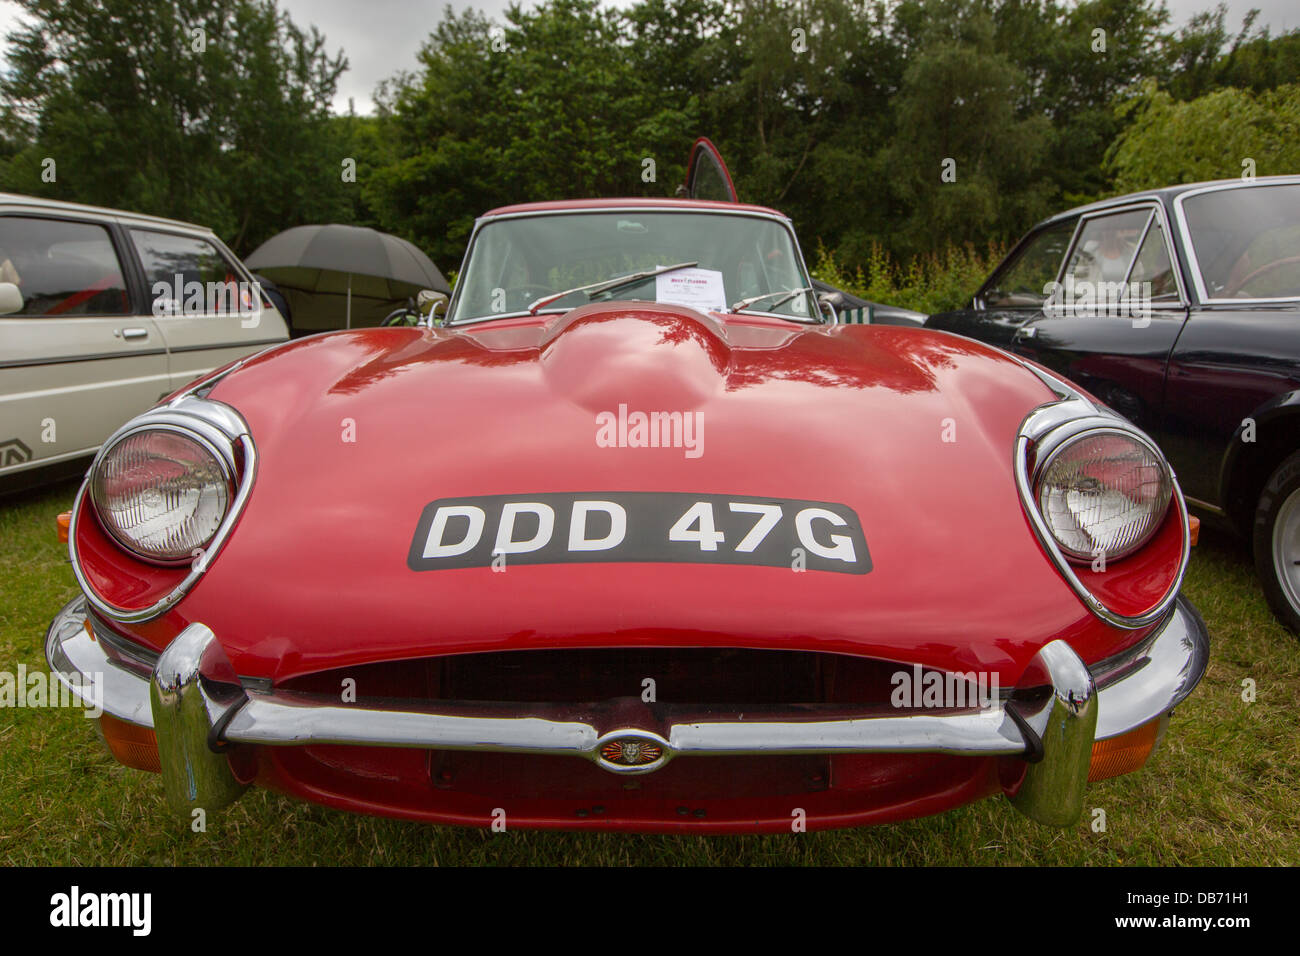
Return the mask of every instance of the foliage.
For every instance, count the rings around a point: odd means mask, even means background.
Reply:
[[[933,246],[936,238],[962,243],[1009,232],[1046,214],[1051,187],[1037,175],[1049,141],[1050,123],[1043,115],[1018,116],[1017,104],[1025,94],[1025,76],[996,45],[993,22],[984,9],[958,0],[945,0],[935,5],[946,15],[926,20],[919,39],[926,53],[910,61],[893,104],[895,134],[881,155],[881,170],[907,215],[894,224],[899,237],[890,244],[896,250],[914,255]],[[962,122],[952,122],[953,106],[960,106]],[[942,177],[945,162],[949,164],[950,181]]]
[[[834,253],[820,246],[812,271],[815,277],[845,291],[869,300],[912,309],[928,314],[960,308],[968,304],[973,291],[979,287],[1007,251],[1004,247],[990,242],[983,252],[970,243],[963,245],[947,245],[941,251],[917,255],[904,262],[897,261],[880,244],[871,244],[864,263],[855,267],[842,266]]]
[[[1300,82],[1300,31],[1294,31],[1273,38],[1268,30],[1253,27],[1259,11],[1253,8],[1245,17],[1241,29],[1234,37],[1226,25],[1227,7],[1220,2],[1215,8],[1195,15],[1170,43],[1169,56],[1172,68],[1168,86],[1175,98],[1183,100],[1195,99],[1219,88],[1234,87],[1259,92],[1282,85]]]
[[[269,0],[20,0],[27,19],[11,36],[7,72],[0,76],[0,188],[141,210],[210,224],[242,252],[280,229],[310,221],[368,224],[412,239],[446,270],[458,264],[475,217],[490,208],[521,201],[576,197],[672,195],[682,179],[688,146],[698,134],[713,138],[727,159],[742,199],[789,213],[803,239],[872,276],[874,255],[919,264],[933,251],[1005,245],[1049,213],[1131,187],[1240,173],[1240,159],[1255,157],[1259,173],[1300,171],[1295,155],[1295,84],[1300,83],[1300,30],[1273,37],[1249,14],[1234,33],[1222,5],[1173,30],[1161,0],[640,0],[621,10],[590,0],[545,0],[535,7],[511,6],[497,23],[475,9],[445,10],[409,72],[397,72],[377,89],[375,116],[333,115],[329,109],[344,62],[314,29],[303,31]],[[205,28],[207,50],[191,50],[190,30]],[[40,177],[46,157],[58,160],[57,182]],[[342,161],[355,161],[356,182],[341,181]]]
[[[1244,173],[1243,161],[1254,160],[1253,172],[1258,176],[1300,172],[1300,85],[1291,84],[1258,94],[1233,88],[1219,90],[1186,102],[1178,102],[1168,93],[1149,85],[1125,108],[1134,112],[1133,122],[1112,147],[1107,157],[1107,166],[1114,174],[1114,190],[1120,193],[1187,182],[1240,177]]]
[[[698,122],[698,103],[688,70],[659,83],[655,57],[662,53],[655,44],[667,36],[689,51],[692,35],[664,2],[642,5],[630,27],[618,12],[601,7],[598,0],[555,0],[532,11],[509,8],[504,29],[494,34],[488,21],[472,9],[458,15],[449,8],[418,56],[422,71],[397,82],[385,107],[383,126],[400,155],[366,186],[366,196],[384,228],[415,240],[440,263],[457,262],[475,217],[490,207],[522,201],[666,192],[664,182],[681,180],[686,151]],[[646,47],[634,46],[629,36],[647,36]],[[708,5],[686,0],[685,7],[705,11]]]
[[[326,53],[324,38],[314,29],[304,32],[267,0],[18,0],[28,21],[10,36],[9,69],[0,81],[5,113],[32,137],[0,163],[0,181],[5,189],[192,220],[208,224],[243,251],[290,224],[339,217],[346,207],[339,154],[328,141],[328,108],[346,60]],[[46,158],[54,159],[54,182],[48,180]]]

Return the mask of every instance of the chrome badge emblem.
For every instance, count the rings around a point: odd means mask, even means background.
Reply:
[[[649,772],[657,769],[666,762],[666,748],[664,742],[652,735],[641,732],[620,731],[609,735],[598,747],[598,763],[606,769],[614,772],[625,773]]]

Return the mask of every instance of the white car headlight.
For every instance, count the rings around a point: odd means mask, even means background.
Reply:
[[[125,434],[103,452],[91,477],[90,493],[95,512],[106,531],[127,550],[146,560],[167,564],[190,562],[196,550],[203,548],[212,540],[228,511],[235,489],[234,476],[215,450],[196,435],[175,429],[148,428]]]
[[[1095,430],[1081,433],[1053,450],[1038,471],[1034,492],[1039,512],[1057,544],[1068,557],[1087,562],[1101,556],[1113,561],[1132,553],[1148,542],[1162,523],[1170,502],[1173,484],[1169,467],[1159,452],[1135,436],[1119,430]]]

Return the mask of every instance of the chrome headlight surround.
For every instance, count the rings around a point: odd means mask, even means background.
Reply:
[[[1142,431],[1112,411],[1096,404],[1063,380],[1027,363],[1022,363],[1059,396],[1058,400],[1037,407],[1026,416],[1019,429],[1013,455],[1013,471],[1024,511],[1037,537],[1059,572],[1087,608],[1102,621],[1126,629],[1138,629],[1160,621],[1174,604],[1184,578],[1190,554],[1190,532],[1187,508],[1175,474],[1152,440]],[[1183,533],[1183,542],[1178,568],[1167,591],[1154,606],[1142,614],[1130,616],[1114,612],[1104,604],[1083,584],[1067,556],[1039,511],[1036,490],[1042,470],[1056,452],[1090,433],[1119,433],[1152,451],[1165,467],[1171,487],[1171,506],[1176,506]],[[1145,542],[1117,555],[1121,557],[1141,547]]]
[[[162,566],[177,566],[189,563],[202,551],[206,550],[229,511],[237,483],[237,469],[233,443],[223,435],[218,439],[202,434],[207,428],[154,421],[134,424],[103,446],[88,476],[91,508],[103,530],[125,550],[140,560]],[[210,511],[214,496],[219,513],[202,522],[210,527],[190,534],[190,540],[170,545],[148,543],[149,533],[124,527],[118,515],[128,507],[138,510],[148,507],[148,498],[159,495],[158,482],[153,487],[130,494],[119,494],[116,501],[106,488],[106,481],[115,477],[108,473],[118,461],[123,449],[130,455],[130,446],[154,438],[172,437],[186,442],[200,453],[181,479],[191,478],[196,473],[207,472],[206,478],[200,477],[196,500],[189,520],[195,520],[206,502]],[[141,449],[148,459],[156,457]],[[155,460],[168,461],[160,454]],[[138,524],[149,522],[146,516]]]
[[[1158,448],[1144,435],[1134,429],[1117,427],[1113,422],[1098,423],[1088,418],[1055,429],[1034,445],[1035,465],[1031,476],[1035,507],[1058,546],[1068,559],[1077,563],[1088,563],[1097,558],[1100,550],[1106,561],[1116,561],[1138,551],[1154,537],[1163,521],[1172,497],[1173,477],[1171,468]],[[1044,491],[1050,480],[1051,468],[1089,439],[1117,438],[1144,452],[1159,471],[1160,488],[1157,493],[1160,503],[1159,511],[1141,533],[1124,545],[1104,550],[1075,547],[1067,541],[1049,513],[1044,508]],[[1080,524],[1079,530],[1083,537],[1095,541],[1093,529]]]
[[[257,463],[256,449],[244,419],[228,405],[187,392],[167,404],[142,413],[110,436],[95,457],[74,503],[68,537],[71,562],[78,583],[93,608],[113,620],[129,623],[151,620],[174,606],[198,581],[218,555],[245,506],[255,478]],[[90,586],[77,550],[77,520],[104,458],[124,439],[148,431],[164,431],[176,433],[196,443],[215,458],[221,471],[229,480],[233,494],[215,531],[196,556],[172,562],[147,557],[126,544],[109,527],[104,527],[105,534],[134,559],[158,566],[190,566],[189,574],[178,585],[152,605],[139,609],[122,608],[106,600]],[[92,499],[90,506],[101,526],[105,525]]]

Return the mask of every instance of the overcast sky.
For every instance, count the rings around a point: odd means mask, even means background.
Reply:
[[[418,49],[442,14],[444,3],[437,0],[317,0],[279,0],[299,25],[314,24],[325,36],[331,51],[343,48],[351,67],[341,78],[335,107],[344,112],[351,97],[358,112],[368,112],[372,106],[371,96],[377,83],[403,69],[413,69]],[[1261,9],[1259,25],[1268,25],[1275,34],[1300,25],[1300,4],[1293,0],[1228,0],[1228,26],[1238,28],[1245,13],[1253,7]],[[1176,24],[1185,23],[1194,13],[1215,6],[1215,0],[1165,0]],[[472,5],[498,20],[509,0],[479,0],[470,4],[459,0],[451,5],[458,10]],[[0,0],[0,49],[4,38],[15,23],[18,9],[6,0]],[[629,6],[633,0],[604,0],[608,5]]]

